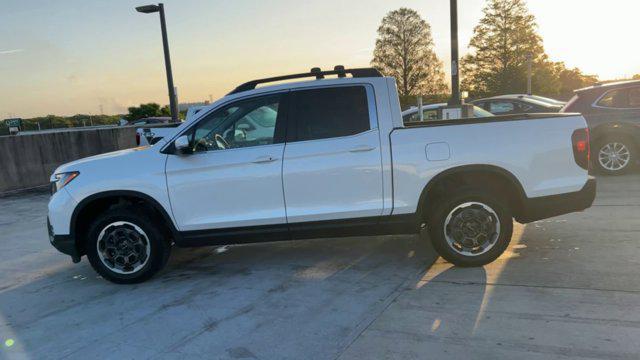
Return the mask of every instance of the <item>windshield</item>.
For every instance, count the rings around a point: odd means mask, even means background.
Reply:
[[[481,108],[477,106],[474,106],[473,113],[474,111],[474,117],[478,118],[481,117],[491,117],[495,116],[495,115],[488,111]]]

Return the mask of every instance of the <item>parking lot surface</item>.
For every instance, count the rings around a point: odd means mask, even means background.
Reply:
[[[85,259],[76,265],[49,245],[45,227],[47,193],[29,193],[0,198],[0,359],[76,359],[99,358],[130,359],[194,358],[253,359],[434,359],[485,358],[551,359],[590,358],[638,359],[640,348],[640,175],[600,178],[596,205],[587,211],[515,227],[514,238],[508,251],[497,261],[483,268],[457,269],[437,257],[430,245],[413,236],[368,237],[257,244],[221,248],[175,249],[168,267],[148,283],[131,286],[117,286],[97,277]]]

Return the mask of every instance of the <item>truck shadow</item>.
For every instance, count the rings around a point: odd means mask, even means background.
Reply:
[[[513,240],[506,252],[497,260],[483,267],[471,268],[458,268],[440,258],[413,281],[346,351],[346,357],[374,358],[376,354],[393,354],[399,358],[422,358],[433,356],[437,358],[468,358],[473,348],[473,358],[501,358],[493,347],[502,347],[501,340],[492,339],[490,334],[497,334],[501,332],[501,326],[505,326],[503,313],[508,311],[504,306],[502,297],[509,298],[511,294],[503,291],[499,285],[511,276],[511,272],[519,268],[518,262],[530,256],[527,243],[538,241],[528,233],[527,227],[514,223],[516,229]]]
[[[394,354],[401,358],[424,358],[427,353],[439,358],[467,358],[472,348],[474,358],[510,358],[536,355],[544,358],[565,356],[611,358],[632,358],[636,355],[628,351],[634,347],[624,344],[611,334],[612,324],[620,324],[618,330],[628,326],[624,313],[627,303],[608,293],[617,289],[631,292],[633,274],[603,283],[599,277],[626,262],[635,263],[633,255],[624,250],[617,251],[606,258],[616,262],[595,266],[592,260],[601,249],[597,244],[603,242],[623,244],[634,240],[632,234],[607,229],[607,217],[629,211],[619,207],[603,206],[576,213],[524,225],[514,224],[514,237],[508,249],[499,259],[481,268],[457,268],[441,260],[436,261],[426,273],[413,284],[412,288],[402,293],[347,351],[347,355],[352,354],[365,358],[381,353]],[[607,197],[601,197],[600,188],[596,203],[610,204],[621,202],[638,201],[612,196],[617,194],[618,179],[605,181],[603,188]],[[630,220],[634,214],[625,214]],[[638,221],[626,225],[633,227]],[[601,294],[595,289],[605,289]]]

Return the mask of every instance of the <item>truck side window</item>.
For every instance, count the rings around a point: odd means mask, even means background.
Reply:
[[[295,91],[291,93],[291,104],[289,116],[289,126],[288,141],[299,141],[321,139],[353,135],[370,130],[370,122],[366,90],[363,86],[345,86],[339,87]]]
[[[191,134],[191,140],[194,151],[204,151],[219,150],[273,144],[281,95],[270,95],[236,102],[219,109],[199,122]]]

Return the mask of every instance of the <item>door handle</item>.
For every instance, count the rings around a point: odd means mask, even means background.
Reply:
[[[265,163],[269,163],[277,160],[276,158],[269,156],[265,156],[257,158],[251,162],[258,164]]]
[[[354,153],[359,152],[365,152],[374,150],[377,147],[373,147],[368,145],[360,145],[362,146],[357,146],[348,151]]]

